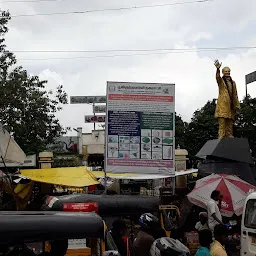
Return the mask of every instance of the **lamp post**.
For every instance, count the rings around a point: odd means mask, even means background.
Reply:
[[[245,86],[246,94],[246,98],[248,97],[247,86],[247,85],[256,81],[256,71],[255,71],[251,73],[250,73],[245,76]]]

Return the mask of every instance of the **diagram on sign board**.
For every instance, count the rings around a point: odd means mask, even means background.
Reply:
[[[141,129],[141,136],[128,136],[108,135],[108,150],[109,154],[108,157],[114,158],[118,157],[119,158],[128,158],[137,159],[135,158],[161,160],[159,159],[168,160],[173,160],[173,132],[170,130],[157,130]]]

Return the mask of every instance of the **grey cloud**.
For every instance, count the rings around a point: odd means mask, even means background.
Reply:
[[[254,11],[256,2],[247,0],[243,1],[219,1],[214,2],[188,5],[145,9],[75,15],[62,15],[14,18],[10,23],[10,31],[7,38],[8,47],[13,50],[74,50],[171,48],[176,47],[181,48],[198,46],[204,34],[211,34],[208,43],[225,45],[231,43],[220,37],[228,33],[237,38],[241,30],[255,19]],[[255,67],[255,51],[248,52],[234,52],[234,56],[227,52],[186,53],[162,55],[137,56],[108,58],[95,58],[66,60],[24,61],[19,59],[86,56],[105,55],[115,55],[115,53],[16,53],[19,61],[30,72],[48,80],[47,88],[52,89],[62,82],[69,95],[86,95],[105,94],[106,80],[176,83],[176,110],[188,121],[194,110],[200,107],[209,99],[217,97],[217,89],[214,77],[215,68],[212,63],[215,57],[220,57],[226,64],[231,66],[233,75],[238,85],[240,99],[244,94],[244,75]],[[10,4],[0,5],[4,8],[8,7],[13,14],[61,12],[81,10],[112,8],[127,6],[156,4],[156,1],[140,0],[112,1],[93,0],[81,1],[62,0],[55,3],[25,4]],[[91,113],[91,106],[77,105],[67,105],[59,116],[63,125],[77,127],[84,123],[83,115]],[[241,39],[241,44],[256,41],[255,36],[249,35]],[[157,1],[157,4],[170,3],[170,1]],[[256,94],[252,85],[249,91]],[[83,127],[88,129],[88,124]],[[198,39],[192,43],[194,38]]]

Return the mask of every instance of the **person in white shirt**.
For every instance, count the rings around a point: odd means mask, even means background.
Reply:
[[[218,205],[218,203],[221,197],[221,195],[220,191],[216,190],[214,190],[211,194],[211,199],[208,201],[207,206],[208,219],[208,223],[210,230],[214,231],[215,226],[220,224],[224,225],[223,221],[222,223],[222,218]]]
[[[199,222],[196,223],[195,228],[197,231],[201,231],[207,229],[209,229],[208,222],[208,217],[207,212],[200,212],[199,217]]]

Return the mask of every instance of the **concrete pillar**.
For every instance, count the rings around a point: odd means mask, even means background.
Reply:
[[[78,127],[76,131],[77,131],[78,143],[78,152],[81,156],[83,150],[82,146],[83,148],[82,133],[82,127]]]
[[[52,168],[53,158],[53,153],[51,152],[43,152],[39,153],[39,168],[41,169]]]
[[[53,153],[51,152],[43,152],[39,153],[39,168],[41,169],[52,168],[53,158]],[[53,185],[49,184],[41,183],[41,193],[44,195],[48,195],[52,193],[52,189]]]
[[[88,166],[88,157],[89,155],[88,154],[87,145],[83,145],[82,148],[82,160],[83,166]]]
[[[179,145],[178,147],[175,151],[175,170],[178,172],[184,170],[186,170],[186,163],[188,152],[186,149],[180,149]],[[186,188],[187,186],[187,176],[185,175],[183,176],[177,176],[176,179],[176,188]]]

